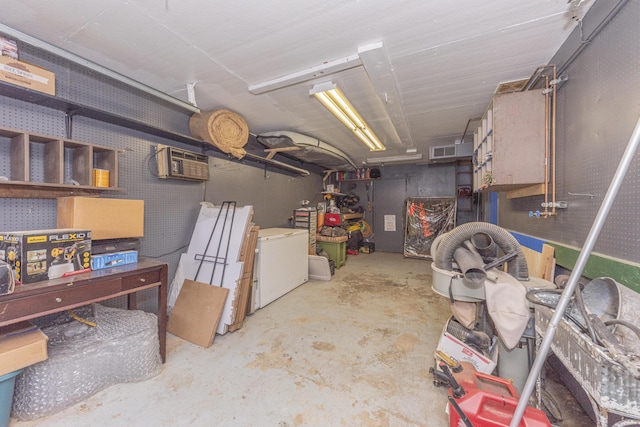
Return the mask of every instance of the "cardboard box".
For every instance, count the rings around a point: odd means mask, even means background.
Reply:
[[[1,260],[7,263],[13,275],[16,282],[20,282],[21,266],[19,240],[20,240],[18,236],[0,234],[0,260]]]
[[[15,325],[10,325],[15,332],[10,334],[2,334],[4,328],[0,328],[0,335],[5,335],[4,337],[0,338],[0,376],[18,370],[47,359],[47,336],[28,322],[21,322],[16,329]]]
[[[90,197],[63,197],[58,199],[57,226],[62,228],[90,229],[94,240],[140,237],[144,235],[144,200],[113,199]]]
[[[90,269],[91,241],[91,231],[74,229],[49,229],[45,230],[21,231],[0,233],[0,259],[4,259],[12,266],[16,281],[25,284],[61,277],[79,271]]]
[[[12,39],[6,37],[0,36],[0,55],[12,58],[16,60],[18,59],[18,49],[16,41]]]
[[[492,373],[496,366],[496,362],[493,360],[477,352],[452,335],[444,331],[438,343],[437,350],[441,351],[459,362],[463,361],[471,363],[477,371],[488,374]]]
[[[91,255],[91,269],[96,270],[108,268],[120,265],[130,264],[138,262],[138,251],[133,250],[131,251],[126,251],[111,253],[96,255]]]
[[[36,91],[45,93],[50,95],[55,96],[55,74],[44,69],[7,56],[0,56],[0,80],[9,83]]]

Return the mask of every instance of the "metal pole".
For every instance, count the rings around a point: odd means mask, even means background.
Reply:
[[[509,427],[518,427],[523,415],[549,350],[558,325],[564,313],[598,237],[625,176],[640,141],[640,118],[639,118],[623,155],[598,212],[561,297],[558,303],[553,316],[548,326],[542,343],[526,382]]]

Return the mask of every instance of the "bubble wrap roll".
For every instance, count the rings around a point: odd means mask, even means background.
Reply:
[[[49,356],[47,360],[28,367],[16,379],[12,411],[12,415],[21,420],[29,420],[52,414],[68,408],[111,385],[118,383],[140,381],[150,378],[160,373],[162,365],[159,350],[157,319],[156,315],[137,310],[124,310],[93,304],[94,315],[84,319],[97,323],[97,327],[91,327],[76,321],[62,323],[58,321],[42,330],[49,337],[48,350]]]

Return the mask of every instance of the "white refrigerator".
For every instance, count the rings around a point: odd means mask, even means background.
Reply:
[[[265,306],[304,283],[308,281],[308,259],[309,235],[307,230],[288,228],[267,228],[259,231],[255,261],[252,294],[252,312]]]

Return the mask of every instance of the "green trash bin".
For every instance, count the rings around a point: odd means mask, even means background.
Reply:
[[[342,267],[346,262],[346,249],[347,239],[348,238],[344,237],[344,241],[338,242],[334,242],[322,241],[318,240],[317,243],[320,247],[328,253],[329,259],[334,261],[336,269]],[[337,240],[342,238],[333,238]]]

